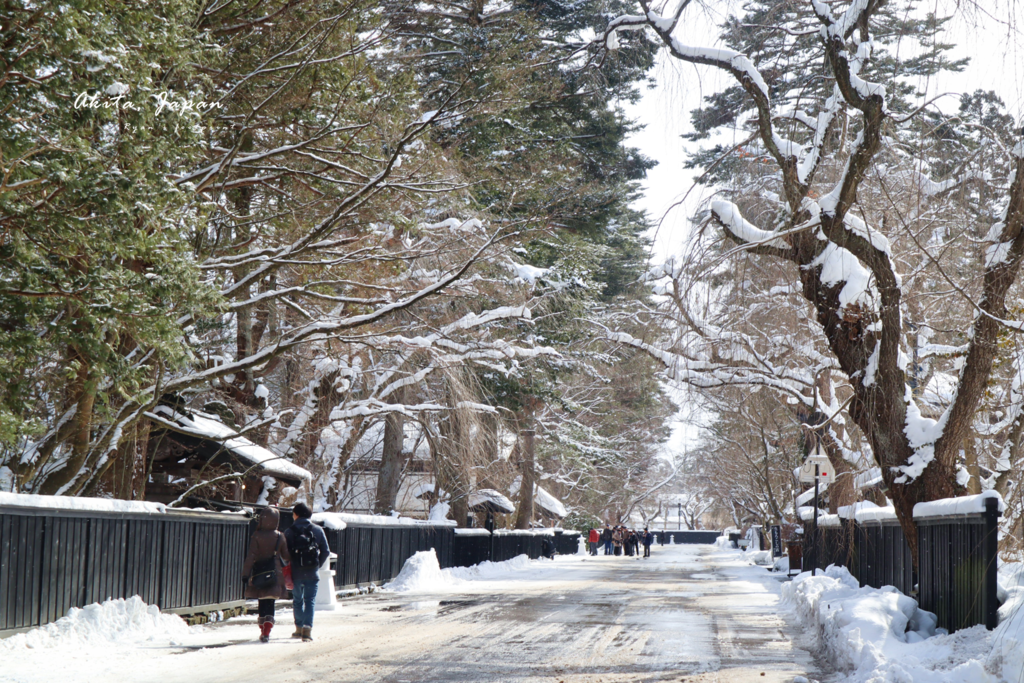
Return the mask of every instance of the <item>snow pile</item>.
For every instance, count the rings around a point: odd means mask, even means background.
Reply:
[[[998,568],[999,597],[1003,602],[999,609],[999,625],[992,634],[993,649],[989,662],[989,668],[1002,671],[1004,678],[1011,681],[1019,680],[1024,672],[1024,611],[1020,611],[1024,603],[1024,563],[1006,563]]]
[[[790,583],[782,586],[783,601],[795,609],[802,619],[813,627],[820,648],[829,660],[848,672],[844,680],[853,683],[880,683],[884,681],[913,681],[919,683],[995,683],[1000,680],[986,665],[993,645],[992,635],[981,625],[949,635],[935,627],[935,616],[918,608],[917,602],[889,586],[878,589],[860,586],[845,568],[831,566],[821,575],[801,574]]]
[[[180,617],[161,613],[157,606],[147,605],[138,595],[128,599],[109,600],[101,604],[94,603],[82,608],[72,608],[65,617],[39,628],[0,641],[0,651],[16,651],[25,649],[110,646],[179,639],[192,631]]]
[[[754,564],[762,566],[766,566],[773,565],[773,559],[771,550],[764,550],[750,551],[748,550],[746,554],[747,559]]]
[[[397,577],[391,582],[383,586],[384,590],[396,592],[422,592],[443,589],[457,584],[457,580],[441,570],[435,551],[431,550],[417,552],[408,559]]]
[[[407,560],[398,576],[391,582],[383,586],[383,590],[400,593],[442,591],[461,585],[468,581],[481,581],[509,579],[508,575],[536,568],[535,564],[524,554],[503,562],[494,562],[486,561],[470,567],[455,567],[447,569],[441,569],[434,549],[416,553]]]
[[[453,578],[460,581],[485,580],[508,578],[509,573],[532,569],[532,562],[527,555],[523,554],[509,560],[501,562],[485,561],[469,567],[455,567],[443,571]]]

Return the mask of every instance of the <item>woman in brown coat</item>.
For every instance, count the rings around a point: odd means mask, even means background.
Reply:
[[[269,635],[274,623],[275,600],[285,597],[286,591],[282,567],[291,560],[285,538],[277,529],[279,520],[279,513],[276,509],[268,507],[261,511],[257,529],[251,537],[247,554],[243,567],[243,574],[246,585],[244,598],[258,600],[258,622],[261,632],[260,641],[269,642]],[[272,570],[277,580],[261,588],[253,584],[253,580],[260,574]],[[254,577],[254,567],[258,575]]]

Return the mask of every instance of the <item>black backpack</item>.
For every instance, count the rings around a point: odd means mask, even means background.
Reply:
[[[320,564],[319,556],[320,550],[315,537],[312,525],[303,525],[302,529],[293,527],[293,542],[290,550],[293,562],[300,568],[318,568]]]

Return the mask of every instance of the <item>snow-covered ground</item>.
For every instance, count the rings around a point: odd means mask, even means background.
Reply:
[[[290,639],[290,610],[281,604],[270,644],[259,644],[253,615],[208,626],[166,632],[166,624],[139,629],[107,629],[110,638],[67,639],[55,647],[38,647],[33,634],[0,644],[0,681],[15,683],[62,681],[176,682],[293,681],[560,681],[582,683],[652,680],[792,682],[797,675],[821,678],[812,656],[793,641],[798,632],[779,613],[780,579],[734,552],[703,546],[655,546],[651,560],[622,557],[561,556],[552,561],[517,558],[509,562],[433,573],[435,565],[423,560],[387,590],[341,601],[336,611],[317,614],[311,645]]]
[[[160,613],[135,598],[75,610],[55,624],[0,641],[0,682],[11,683],[119,681],[128,682],[343,681],[560,681],[571,683],[682,680],[689,682],[958,683],[1014,683],[1024,679],[1024,619],[1015,612],[1024,601],[1024,572],[1020,565],[1004,565],[999,572],[1004,593],[1003,624],[992,633],[979,626],[949,635],[935,629],[934,619],[909,598],[889,589],[861,589],[845,569],[833,568],[813,578],[806,573],[787,583],[784,572],[768,572],[771,559],[765,552],[742,552],[718,546],[655,546],[652,559],[579,555],[532,561],[522,556],[506,562],[442,570],[431,552],[416,554],[391,584],[371,594],[340,601],[337,611],[317,613],[312,645],[291,640],[290,608],[281,603],[271,644],[258,644],[255,617],[244,617],[202,627],[187,627],[180,619]]]

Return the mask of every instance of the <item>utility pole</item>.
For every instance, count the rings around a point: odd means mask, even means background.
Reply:
[[[818,556],[818,512],[819,502],[818,498],[819,494],[819,465],[815,462],[814,483],[815,490],[814,497],[814,514],[813,537],[811,547],[813,551],[812,576],[816,576],[816,567]]]

